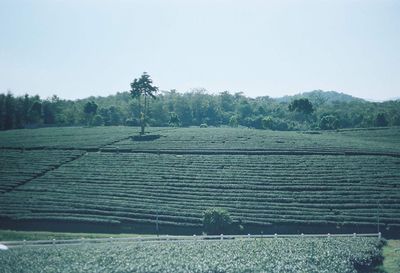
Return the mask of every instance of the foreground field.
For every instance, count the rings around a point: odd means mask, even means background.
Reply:
[[[60,240],[79,239],[83,238],[87,239],[100,238],[111,238],[109,237],[118,238],[123,238],[137,236],[134,234],[115,234],[93,233],[78,233],[56,232],[34,231],[26,231],[4,230],[0,230],[0,242],[11,241],[20,241],[27,240],[25,241],[44,240]],[[140,235],[142,237],[146,235]]]
[[[327,238],[323,239],[301,238],[280,238],[278,239],[253,239],[245,240],[162,242],[122,243],[108,243],[37,247],[14,248],[0,253],[0,261],[3,273],[20,272],[41,272],[45,273],[56,272],[237,272],[296,272],[343,273],[360,271],[365,273],[381,262],[381,242],[375,238]]]

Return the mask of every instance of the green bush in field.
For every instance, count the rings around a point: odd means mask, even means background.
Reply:
[[[208,209],[204,212],[203,219],[203,226],[205,231],[209,234],[222,234],[228,232],[232,224],[232,220],[229,214],[226,210],[219,208],[210,208],[212,209]]]

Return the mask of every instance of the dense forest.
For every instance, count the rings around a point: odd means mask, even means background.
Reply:
[[[149,99],[146,117],[148,126],[157,126],[242,126],[260,129],[283,130],[333,129],[342,128],[388,126],[400,126],[400,100],[377,103],[367,101],[332,91],[326,92],[318,90],[294,96],[288,96],[281,98],[273,98],[266,96],[254,98],[246,97],[242,92],[232,93],[227,91],[216,94],[209,94],[205,89],[198,89],[185,93],[180,93],[175,90],[158,92],[155,99]],[[55,96],[44,99],[37,96],[15,96],[11,93],[0,94],[0,130],[19,128],[33,128],[49,126],[104,126],[119,125],[138,126],[140,122],[140,101],[128,91],[105,97],[93,97],[77,100],[65,100]]]

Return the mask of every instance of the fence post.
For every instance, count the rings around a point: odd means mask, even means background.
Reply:
[[[249,238],[252,236],[249,234],[246,236]]]
[[[221,239],[222,241],[223,239],[223,234],[220,235]]]
[[[275,233],[274,236],[276,239],[278,237],[277,233]]]
[[[356,237],[357,236],[356,233],[353,233],[353,237]]]
[[[329,234],[328,232],[327,237],[330,238],[330,233]]]
[[[381,237],[381,232],[379,232],[378,235],[378,239],[381,239],[382,235]]]

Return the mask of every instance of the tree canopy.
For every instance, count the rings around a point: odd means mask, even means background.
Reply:
[[[202,89],[184,93],[180,93],[175,90],[159,92],[153,92],[149,95],[132,98],[132,92],[122,92],[105,97],[91,97],[79,100],[64,100],[54,96],[50,98],[43,99],[38,96],[15,96],[11,93],[0,94],[0,130],[19,128],[32,128],[42,126],[76,126],[88,124],[92,121],[94,125],[102,125],[106,126],[117,125],[140,126],[146,96],[146,124],[153,126],[198,126],[205,124],[212,126],[244,126],[252,128],[272,130],[299,130],[373,127],[378,126],[400,126],[400,101],[388,101],[380,103],[364,101],[359,99],[333,100],[318,99],[323,95],[312,97],[307,98],[312,106],[313,111],[307,115],[302,112],[289,110],[290,103],[292,109],[303,109],[298,102],[294,103],[295,99],[284,101],[267,97],[250,98],[238,93],[223,92],[219,94],[210,94]],[[142,87],[135,90],[135,95]],[[158,100],[153,100],[153,94]]]
[[[141,135],[144,135],[147,122],[148,111],[149,105],[148,97],[155,99],[158,91],[158,87],[154,86],[152,81],[149,75],[145,71],[140,78],[135,80],[130,84],[131,88],[130,92],[133,99],[138,99],[138,108],[140,115]],[[144,101],[142,105],[141,97],[144,97]]]

